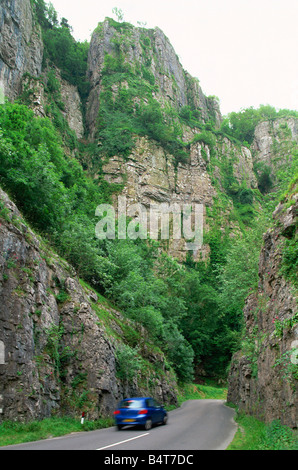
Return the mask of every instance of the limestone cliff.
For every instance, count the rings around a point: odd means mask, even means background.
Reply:
[[[43,117],[48,117],[54,121],[60,118],[64,120],[71,131],[73,131],[77,139],[81,139],[84,134],[84,128],[81,97],[78,92],[77,87],[62,79],[60,72],[57,68],[45,68],[38,78],[26,73],[22,78],[20,95],[25,103],[33,110],[36,116]],[[56,88],[54,92],[49,91],[50,77],[54,77]]]
[[[151,136],[136,134],[134,144],[125,156],[116,150],[108,156],[103,152],[101,159],[101,169],[106,181],[119,187],[118,194],[126,196],[128,204],[139,203],[147,206],[161,203],[176,204],[202,204],[204,208],[204,228],[206,233],[211,220],[207,218],[206,208],[212,211],[214,200],[219,200],[222,193],[226,194],[224,168],[229,166],[231,178],[237,187],[257,188],[257,182],[253,169],[253,162],[250,150],[234,143],[222,134],[214,132],[220,126],[221,116],[217,100],[204,95],[198,81],[190,76],[182,67],[169,41],[160,29],[149,30],[115,22],[107,18],[104,23],[99,24],[92,37],[88,62],[88,75],[91,85],[86,117],[89,139],[96,142],[100,150],[105,143],[106,137],[98,136],[98,129],[104,125],[101,112],[109,99],[117,112],[117,102],[123,95],[132,100],[135,115],[141,107],[153,102],[159,104],[164,113],[163,122],[166,126],[170,121],[172,128],[179,130],[179,136],[176,140],[187,152],[187,156],[182,160],[160,140]],[[182,240],[171,240],[167,246],[168,252],[179,260],[184,260],[188,251],[186,241]],[[233,226],[233,222],[229,223],[229,214],[234,210],[231,198],[225,208],[221,209],[226,227]],[[201,249],[193,253],[195,259],[206,258],[208,254],[208,245],[203,245]],[[99,162],[93,158],[88,164],[91,174],[96,174]],[[126,138],[132,127],[129,120],[120,138]],[[194,117],[193,121],[187,119],[190,115]]]
[[[9,98],[14,98],[20,93],[23,74],[27,72],[36,77],[40,75],[42,67],[43,51],[43,44],[39,25],[35,23],[30,0],[2,0],[0,6],[0,84],[4,89],[5,96]]]
[[[255,188],[257,184],[253,169],[253,163],[250,151],[246,147],[238,148],[227,139],[217,140],[214,156],[210,157],[212,149],[206,144],[202,142],[193,143],[190,147],[190,158],[188,162],[180,163],[176,168],[173,156],[168,155],[158,144],[146,138],[137,140],[137,145],[127,161],[117,156],[113,157],[103,167],[105,178],[109,183],[123,184],[124,188],[120,194],[126,196],[128,204],[140,203],[148,207],[152,205],[165,202],[171,205],[177,203],[181,208],[183,204],[202,204],[204,208],[204,229],[206,234],[210,221],[206,214],[206,208],[212,209],[214,202],[224,190],[222,183],[222,175],[220,169],[223,160],[229,155],[234,159],[233,170],[235,178],[239,185],[245,181],[249,188]],[[170,240],[167,249],[170,254],[181,261],[185,259],[187,251],[187,244],[185,239],[179,240]],[[204,260],[208,255],[208,245],[204,244],[199,251],[193,253],[194,259],[198,260],[202,256]],[[228,224],[229,214],[232,210],[232,203],[223,216]],[[214,185],[215,178],[218,184]]]
[[[78,416],[83,410],[91,420],[111,413],[117,402],[123,395],[138,394],[152,394],[164,402],[175,402],[175,382],[171,373],[165,370],[163,354],[151,348],[145,331],[123,318],[119,312],[102,300],[87,286],[80,282],[72,268],[60,258],[27,226],[16,207],[4,192],[0,190],[0,334],[0,420],[19,420],[40,419],[65,412]],[[138,338],[138,351],[144,367],[129,382],[118,376],[117,353],[124,344],[134,346],[131,338]],[[154,371],[154,363],[161,364],[163,371],[158,373]]]
[[[290,117],[288,118],[281,118],[270,121],[263,121],[258,124],[255,130],[253,143],[251,148],[256,160],[257,161],[261,161],[270,166],[274,165],[274,156],[276,158],[278,153],[283,156],[284,161],[289,154],[294,142],[297,142],[298,138],[298,118]]]
[[[286,240],[294,241],[297,236],[297,220],[298,198],[297,186],[293,189],[290,197],[279,204],[274,214],[274,225],[264,236],[264,242],[260,257],[259,268],[259,287],[257,292],[252,294],[247,298],[244,310],[245,332],[241,350],[235,354],[232,360],[229,378],[228,400],[238,406],[242,410],[268,422],[278,418],[283,424],[296,428],[298,423],[298,383],[297,366],[298,329],[297,288],[283,276],[283,259]]]
[[[192,78],[183,68],[169,40],[159,28],[151,29],[137,28],[127,23],[117,23],[110,19],[106,19],[103,23],[99,24],[92,36],[90,47],[88,63],[88,78],[91,85],[91,89],[87,111],[87,122],[90,135],[94,136],[96,132],[97,121],[100,104],[100,94],[102,87],[103,71],[106,55],[116,56],[122,53],[124,63],[135,67],[136,76],[143,77],[150,83],[156,85],[153,96],[165,106],[169,104],[177,109],[192,103],[200,112],[202,121],[207,122],[212,117],[218,125],[221,121],[221,115],[217,101],[204,95],[197,79]]]
[[[46,110],[54,96],[50,97],[47,89],[48,81],[48,70],[43,65],[44,46],[41,29],[36,19],[30,0],[2,0],[0,6],[0,85],[1,93],[10,100],[23,96],[27,97],[26,103],[32,107],[36,115],[54,117]],[[81,138],[84,132],[83,119],[81,107],[82,103],[77,88],[61,78],[59,70],[55,69],[59,89],[60,111],[71,129],[75,132],[77,137]]]
[[[286,118],[280,118],[269,121],[268,120],[260,122],[256,127],[254,134],[254,139],[251,146],[251,150],[254,162],[254,165],[259,181],[262,174],[266,173],[270,179],[271,186],[263,189],[274,190],[279,181],[283,176],[278,174],[285,169],[291,167],[293,158],[292,153],[298,141],[298,119],[295,117],[288,117]]]

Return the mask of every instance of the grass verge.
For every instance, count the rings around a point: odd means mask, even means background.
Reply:
[[[287,426],[282,425],[279,420],[275,420],[270,423],[265,423],[252,416],[246,415],[242,413],[237,413],[235,419],[238,425],[238,429],[233,440],[228,447],[227,450],[298,450],[298,436],[297,431],[293,430]]]
[[[27,423],[8,421],[3,422],[0,426],[0,446],[4,446],[11,445],[56,437],[75,432],[89,431],[97,429],[100,429],[112,426],[114,422],[112,418],[104,418],[90,422],[86,421],[82,425],[80,419],[77,419],[69,417],[52,417],[38,421],[34,421]]]

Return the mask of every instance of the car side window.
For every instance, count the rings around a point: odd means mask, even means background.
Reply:
[[[150,399],[146,400],[146,403],[148,407],[154,407],[155,406],[154,401],[153,399]]]

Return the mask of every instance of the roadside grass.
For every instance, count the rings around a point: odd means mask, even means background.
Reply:
[[[69,417],[51,417],[39,421],[35,421],[24,423],[10,421],[6,421],[0,424],[0,447],[3,446],[11,445],[62,436],[74,432],[81,432],[104,428],[112,426],[114,422],[112,418],[104,418],[94,421],[86,421],[81,425],[81,420]]]
[[[238,425],[238,430],[237,430],[233,440],[227,448],[227,450],[298,450],[298,436],[297,431],[293,430],[287,426],[282,425],[279,420],[275,420],[270,423],[265,423],[252,416],[247,415],[243,413],[236,413],[235,420]]]

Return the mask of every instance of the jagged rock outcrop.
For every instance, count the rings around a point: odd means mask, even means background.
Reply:
[[[70,129],[75,132],[77,138],[81,139],[84,133],[84,129],[82,107],[82,102],[77,87],[62,79],[59,71],[56,67],[50,70],[54,73],[58,88],[55,95],[58,97],[60,107],[59,111],[66,121]],[[23,97],[28,96],[28,105],[33,110],[35,115],[41,117],[46,117],[47,115],[51,118],[51,112],[46,113],[46,108],[49,107],[53,98],[47,90],[48,80],[49,80],[48,73],[50,71],[45,69],[38,79],[33,77],[28,74],[23,77],[21,83],[21,91]]]
[[[35,77],[39,76],[42,68],[43,50],[43,44],[39,25],[35,23],[32,11],[30,0],[2,0],[0,6],[0,84],[4,89],[4,93],[6,97],[13,99],[21,92],[21,81],[24,73],[26,72]]]
[[[178,109],[191,103],[201,112],[201,118],[203,122],[209,121],[211,114],[218,125],[222,120],[217,100],[211,97],[207,98],[203,93],[198,81],[190,76],[183,68],[169,40],[159,28],[151,29],[137,28],[127,23],[118,24],[117,28],[112,24],[109,18],[100,23],[94,32],[91,39],[88,62],[88,79],[92,85],[88,102],[86,120],[90,135],[94,136],[96,132],[97,121],[100,102],[100,94],[102,83],[102,74],[106,54],[114,55],[121,51],[125,57],[124,61],[133,66],[137,66],[140,71],[144,65],[148,68],[147,73],[151,73],[156,85],[156,90],[153,94],[154,98],[163,104],[168,103]]]
[[[254,139],[251,146],[251,150],[253,157],[256,170],[259,176],[266,167],[269,169],[273,184],[276,180],[276,172],[282,168],[291,164],[292,158],[292,151],[298,140],[298,119],[295,117],[288,117],[286,118],[280,118],[268,121],[261,121],[256,127],[254,134]]]
[[[259,268],[259,287],[257,292],[252,294],[247,298],[244,310],[245,332],[241,350],[233,356],[229,377],[228,401],[235,404],[242,410],[268,422],[277,419],[284,424],[296,429],[298,424],[298,325],[297,292],[289,281],[284,278],[281,272],[284,244],[286,239],[294,239],[297,227],[298,196],[297,191],[292,194],[291,199],[279,204],[274,214],[275,226],[264,235],[264,242],[260,257]]]
[[[221,169],[229,160],[232,165],[232,172],[239,187],[244,184],[247,188],[257,188],[257,183],[253,168],[253,162],[250,150],[236,145],[226,137],[220,136],[208,132],[198,138],[203,126],[211,120],[215,127],[219,127],[221,116],[217,100],[204,96],[198,81],[184,71],[172,46],[161,30],[157,28],[149,30],[115,22],[107,18],[103,23],[99,24],[92,36],[88,62],[88,78],[91,84],[91,89],[87,106],[86,121],[90,139],[102,145],[101,141],[97,141],[98,128],[101,124],[100,117],[100,110],[104,103],[103,91],[114,100],[120,90],[129,90],[132,96],[135,91],[132,75],[148,93],[133,98],[136,108],[142,101],[146,104],[152,98],[161,105],[161,109],[172,109],[177,125],[181,130],[182,140],[188,149],[189,158],[177,162],[177,158],[159,142],[148,137],[136,136],[135,144],[130,154],[124,157],[118,154],[102,160],[102,171],[107,182],[123,186],[121,195],[126,196],[128,205],[138,203],[147,207],[162,203],[168,203],[171,208],[175,204],[190,204],[202,204],[204,208],[204,228],[207,229],[206,207],[212,208],[214,199],[218,197],[218,191],[225,192]],[[184,239],[168,241],[167,250],[171,255],[180,260],[185,260],[189,246]],[[195,112],[198,128],[178,118],[182,108],[188,108]],[[193,253],[195,260],[207,258],[209,247],[204,245]],[[98,167],[91,162],[90,171],[96,172]],[[130,85],[126,80],[124,75],[130,71]],[[217,189],[214,184],[214,178],[218,181]],[[109,80],[108,91],[104,88]],[[115,75],[114,81],[109,79]]]
[[[139,328],[123,318],[119,312],[99,302],[96,293],[81,284],[73,269],[53,252],[25,223],[16,207],[4,192],[0,190],[1,209],[0,214],[0,420],[25,420],[38,419],[65,412],[78,415],[83,408],[91,419],[110,414],[118,401],[125,395],[136,394],[153,394],[163,402],[176,402],[175,382],[171,373],[165,371],[157,376],[148,366],[145,379],[138,376],[128,384],[117,378],[116,352],[120,344],[125,343],[124,329]],[[145,331],[138,329],[139,347],[145,361],[164,363],[162,354],[149,349]],[[100,315],[100,311],[109,316],[109,333]]]
[[[44,89],[47,83],[47,70],[43,70],[43,59],[44,47],[41,29],[37,22],[32,9],[30,0],[3,0],[0,5],[0,81],[1,99],[3,99],[2,94],[7,98],[13,100],[25,91],[30,93],[30,105],[37,116],[45,117],[48,102]],[[56,70],[57,79],[60,85],[60,97],[64,107],[63,114],[69,126],[76,134],[79,139],[83,136],[84,131],[81,100],[77,88],[61,78],[60,73]]]

